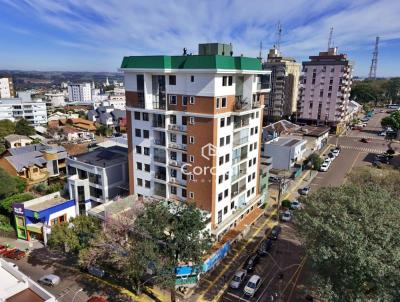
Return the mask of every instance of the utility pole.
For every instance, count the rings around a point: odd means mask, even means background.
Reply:
[[[374,52],[373,50],[373,55],[372,59],[369,73],[369,77],[367,78],[374,80],[376,79],[376,75],[378,58],[378,47],[380,38],[378,35],[376,38]]]
[[[335,28],[331,27],[330,30],[328,42],[328,51],[332,46],[333,29]]]
[[[259,59],[262,60],[262,41],[260,41],[259,55]]]

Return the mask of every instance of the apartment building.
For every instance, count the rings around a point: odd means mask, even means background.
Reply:
[[[69,102],[79,102],[77,103],[84,102],[90,102],[92,99],[92,88],[90,83],[85,83],[81,84],[69,84],[68,87],[68,94]]]
[[[182,56],[133,56],[124,58],[121,67],[125,77],[129,157],[130,193],[136,193],[140,196],[150,196],[185,202],[193,202],[201,209],[209,213],[212,233],[219,239],[223,233],[234,227],[248,215],[253,216],[261,211],[259,207],[262,203],[260,188],[260,149],[264,95],[268,90],[270,71],[263,70],[259,59],[240,56],[236,57],[232,56],[232,46],[224,44],[199,44],[199,55],[187,55],[185,50]]]
[[[310,61],[303,62],[303,80],[301,84],[299,92],[298,113],[298,121],[310,124],[325,125],[329,126],[340,134],[345,128],[345,119],[348,109],[352,80],[352,64],[349,60],[346,54],[337,54],[337,48],[331,48],[326,52],[320,52],[318,56],[310,56]]]
[[[290,117],[295,113],[297,109],[298,89],[300,73],[300,64],[293,58],[287,57],[283,57],[277,48],[272,48],[269,52],[267,62],[263,63],[263,68],[267,70],[271,70],[271,90],[265,103],[264,115],[265,115],[268,122]]]
[[[0,98],[11,98],[15,97],[15,92],[13,84],[13,81],[11,77],[1,77],[0,80]]]
[[[68,190],[70,194],[70,199],[74,199],[77,203],[77,212],[82,215],[87,213],[88,210],[92,208],[112,200],[118,197],[127,195],[128,191],[128,149],[120,146],[113,146],[108,148],[99,148],[89,152],[70,157],[67,160],[68,186]]]
[[[47,114],[46,103],[41,100],[23,100],[20,98],[10,98],[8,99],[0,99],[0,120],[4,119],[8,119],[12,121],[15,121],[22,118],[26,119],[30,123],[34,125],[47,124]]]

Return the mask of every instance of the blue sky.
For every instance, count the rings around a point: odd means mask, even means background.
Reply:
[[[326,49],[330,26],[334,27],[333,43],[339,47],[339,51],[346,53],[355,64],[355,75],[364,76],[368,74],[375,38],[378,34],[381,38],[378,68],[378,76],[400,76],[400,1],[396,0],[261,0],[188,0],[184,1],[122,0],[0,0],[0,29],[2,42],[0,48],[0,69],[80,71],[116,71],[124,55],[163,54],[181,54],[183,46],[191,52],[197,53],[197,43],[202,42],[232,42],[235,55],[257,56],[259,51],[259,42],[263,42],[263,57],[274,43],[277,23],[280,21],[283,27],[281,49],[285,56],[292,56],[301,61]]]

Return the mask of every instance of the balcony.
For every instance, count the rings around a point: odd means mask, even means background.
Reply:
[[[165,139],[154,139],[154,144],[158,146],[162,146],[164,147],[166,146],[166,142]]]
[[[239,182],[241,183],[235,183],[231,188],[231,198],[233,198],[240,194],[246,190],[246,180],[242,181]]]
[[[167,110],[165,109],[167,109],[166,102],[153,102],[153,109]]]
[[[166,157],[160,156],[154,156],[153,159],[155,162],[161,163],[165,164],[166,162]]]
[[[232,183],[245,176],[246,176],[247,171],[246,167],[247,163],[244,163],[245,165],[239,169],[239,173],[237,174],[233,174],[231,178],[231,181]]]
[[[175,159],[170,159],[168,164],[171,166],[181,168],[185,163],[182,162]]]
[[[163,128],[164,130],[165,126],[165,122],[163,121],[153,120],[152,127],[157,128]]]
[[[236,96],[235,98],[235,102],[234,111],[237,112],[246,111],[251,109],[251,105],[247,98],[243,98],[242,96]]]
[[[187,126],[183,125],[172,124],[168,125],[168,130],[180,132],[186,132],[187,130]]]
[[[171,141],[168,145],[168,148],[179,150],[181,150],[186,151],[187,149],[187,145],[185,144],[180,144],[172,142]]]
[[[175,177],[171,177],[169,181],[171,185],[172,184],[177,185],[185,187],[187,186],[187,182],[185,180],[181,180]]]
[[[244,137],[243,137],[236,139],[233,140],[233,146],[236,147],[237,147],[246,143],[248,143],[248,136]]]
[[[248,115],[244,116],[234,116],[234,129],[239,129],[248,126],[250,120]]]
[[[170,199],[176,200],[179,201],[184,201],[187,199],[184,197],[180,196],[176,194],[170,194]]]

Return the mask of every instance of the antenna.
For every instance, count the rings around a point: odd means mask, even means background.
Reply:
[[[374,52],[373,50],[373,55],[370,68],[369,75],[369,79],[376,79],[376,75],[378,58],[378,47],[380,38],[378,35],[376,38]]]
[[[279,20],[277,26],[276,39],[275,48],[278,50],[280,50],[281,37],[282,31],[282,27],[280,22]]]
[[[332,46],[333,29],[335,28],[331,27],[330,30],[328,44],[328,51]]]
[[[260,59],[262,59],[262,41],[260,41],[259,56]]]

